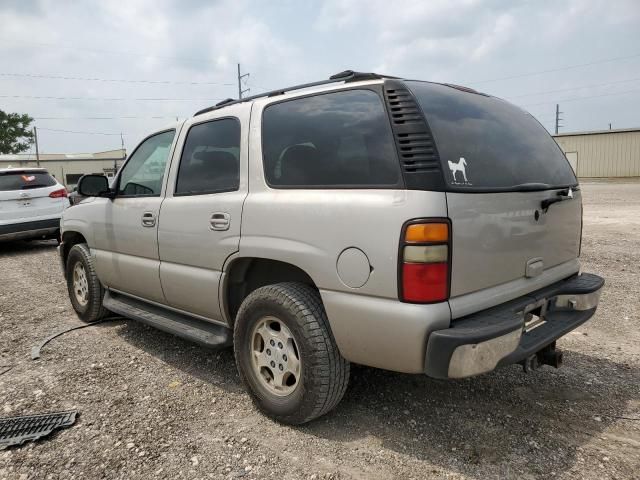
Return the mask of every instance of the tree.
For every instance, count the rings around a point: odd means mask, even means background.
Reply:
[[[10,113],[6,113],[0,109],[0,154],[15,154],[27,150],[34,141],[34,134],[30,128],[33,118],[26,114]]]

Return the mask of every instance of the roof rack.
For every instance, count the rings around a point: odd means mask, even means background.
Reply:
[[[209,112],[231,105],[245,102],[260,98],[281,95],[287,92],[339,82],[349,82],[389,78],[398,78],[374,73],[358,72],[350,70],[344,71],[330,76],[329,79],[303,84],[293,86],[281,89],[274,90],[251,96],[235,100],[230,98],[223,100],[215,105],[196,112],[194,116],[200,115]]]
[[[480,92],[472,88],[455,84],[447,83],[443,83],[442,85],[462,91],[475,94],[486,96],[490,96],[486,93]]]

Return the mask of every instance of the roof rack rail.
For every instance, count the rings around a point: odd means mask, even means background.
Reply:
[[[307,83],[270,91],[239,99],[226,99],[213,106],[200,110],[193,115],[195,116],[210,112],[229,105],[241,103],[264,97],[271,97],[284,94],[284,93],[296,90],[340,82],[348,82],[370,80],[386,78],[398,78],[374,73],[358,72],[351,70],[345,70],[329,77],[330,79]]]
[[[447,83],[445,83],[441,84],[449,87],[452,88],[469,93],[472,93],[485,96],[490,96],[488,94],[481,92],[478,91],[470,87],[463,86],[455,84]]]
[[[215,104],[216,107],[219,107],[225,105],[229,103],[235,102],[236,100],[232,98],[227,98]]]

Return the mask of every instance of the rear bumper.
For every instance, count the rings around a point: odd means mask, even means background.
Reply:
[[[33,221],[0,225],[0,241],[16,240],[30,238],[36,238],[51,235],[60,229],[60,217],[56,218]]]
[[[425,357],[425,374],[437,378],[461,378],[486,373],[500,366],[521,362],[588,320],[595,313],[604,281],[601,277],[591,274],[583,274],[574,276],[504,304],[468,316],[453,322],[450,328],[434,331],[429,335]],[[544,322],[532,328],[524,322],[530,318],[532,313],[539,315]]]
[[[65,245],[63,241],[61,240],[57,248],[58,256],[60,263],[61,269],[63,274],[66,278],[66,274],[65,253]]]

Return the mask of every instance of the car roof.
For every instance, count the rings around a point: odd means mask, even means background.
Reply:
[[[252,102],[258,99],[278,96],[290,92],[297,90],[313,91],[326,89],[326,86],[331,84],[370,81],[379,81],[385,79],[399,79],[396,77],[374,73],[356,72],[349,69],[331,76],[325,80],[302,84],[270,91],[248,97],[237,99],[228,98],[219,102],[215,105],[201,110],[195,113],[194,116],[200,115],[229,106],[243,103]]]

